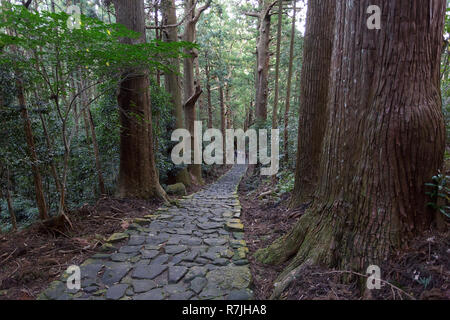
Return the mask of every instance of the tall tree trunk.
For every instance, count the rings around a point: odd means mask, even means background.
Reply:
[[[327,123],[320,169],[321,174],[313,205],[301,218],[290,233],[274,242],[272,246],[257,253],[258,259],[267,263],[281,263],[295,256],[280,278],[284,277],[287,272],[307,261],[345,270],[365,270],[370,264],[381,265],[394,252],[405,247],[409,240],[428,229],[434,216],[432,210],[426,207],[427,199],[425,183],[442,167],[445,144],[445,133],[440,92],[440,62],[445,11],[445,0],[361,0],[357,2],[346,0],[337,0],[336,7],[335,39],[328,109],[330,116]],[[382,30],[369,30],[366,25],[366,10],[369,5],[378,5],[382,10]]]
[[[78,137],[79,131],[79,113],[77,100],[75,99],[74,103],[73,104],[74,119],[75,127],[75,132]],[[76,74],[72,75],[70,79],[70,83],[71,87],[75,89],[75,87],[76,89],[74,77],[75,75]],[[75,95],[75,91],[71,96],[70,98],[71,100],[74,99]],[[35,96],[37,97],[37,92],[35,92]]]
[[[210,80],[211,82],[210,75],[210,68],[208,60],[207,59],[206,72],[206,81],[207,95],[208,115],[208,120],[207,125],[209,129],[213,128],[213,110],[211,98],[211,85]]]
[[[90,130],[91,128],[92,143],[95,159],[95,163],[96,167],[98,182],[100,192],[102,195],[106,195],[106,189],[104,184],[103,173],[102,174],[100,155],[96,136],[95,127],[92,115],[89,107],[87,107],[87,113],[89,118]]]
[[[164,77],[166,90],[171,94],[171,100],[173,104],[176,124],[176,129],[180,129],[185,128],[183,113],[183,107],[181,93],[181,87],[180,80],[178,75],[180,71],[180,63],[179,58],[172,58],[170,62],[174,68],[174,72],[167,72]],[[162,14],[163,16],[162,25],[173,26],[177,24],[176,9],[174,0],[162,0],[161,5]],[[178,42],[178,36],[177,27],[170,27],[162,29],[162,39],[166,42]],[[187,168],[186,168],[177,173],[176,181],[182,183],[186,186],[191,186],[191,180]]]
[[[248,113],[248,127],[251,127],[252,126],[254,121],[253,116],[253,99],[250,104],[250,107]]]
[[[51,172],[55,183],[55,186],[59,194],[61,195],[62,189],[61,183],[59,178],[58,173],[56,166],[55,161],[52,159],[50,163]],[[44,117],[43,117],[42,113],[39,114],[43,130],[45,139],[46,139],[47,148],[49,153],[53,153],[53,145],[50,139]]]
[[[226,162],[226,113],[224,97],[224,91],[222,82],[220,82],[219,85],[219,96],[221,119],[221,129],[223,140],[223,155],[224,165]]]
[[[269,45],[270,43],[270,34],[271,18],[270,11],[273,5],[269,5],[267,1],[261,0],[260,2],[262,7],[259,19],[260,19],[259,26],[259,37],[257,47],[257,70],[256,89],[257,87],[255,104],[256,114],[256,120],[260,123],[267,121],[267,110],[268,88],[268,75],[270,59]]]
[[[195,91],[194,70],[194,61],[197,57],[198,53],[196,49],[185,49],[185,53],[187,56],[183,59],[184,81],[183,79],[184,95],[184,100],[186,101],[192,97]],[[185,14],[187,15],[184,33],[183,40],[194,43],[196,36],[196,25],[193,21],[195,14],[196,0],[185,0]],[[191,135],[191,147],[194,148],[194,123],[196,120],[196,100],[188,107],[184,105],[185,120],[186,126]],[[201,165],[191,164],[188,169],[194,179],[198,184],[202,184],[203,182],[201,171]],[[192,152],[191,161],[194,160],[193,154]]]
[[[272,129],[278,129],[278,110],[279,88],[280,66],[281,45],[282,29],[283,7],[283,0],[278,0],[278,16],[277,33],[276,56],[275,79],[275,87],[274,100],[272,116]]]
[[[200,95],[196,96],[199,91],[199,84],[196,85],[194,79],[194,69],[195,61],[198,57],[197,49],[185,49],[185,54],[187,55],[184,59],[184,79],[183,83],[184,89],[184,101],[185,99],[184,107],[186,127],[191,134],[191,146],[194,146],[194,123],[196,120],[196,103]],[[184,41],[194,43],[196,39],[196,25],[203,11],[209,7],[210,1],[204,6],[197,11],[196,8],[196,0],[185,0],[185,8],[186,20],[184,33],[183,37]],[[189,165],[189,171],[199,185],[203,184],[202,172],[200,164],[193,164]]]
[[[158,15],[159,11],[158,1],[155,1],[154,12],[154,22],[156,27],[155,32],[155,39],[160,40],[161,40],[161,34],[162,30],[158,29],[159,23]],[[158,87],[162,86],[161,85],[161,73],[159,69],[157,69],[156,72],[156,82]],[[161,0],[162,3],[163,0]],[[157,150],[157,149],[158,148],[154,149]]]
[[[296,0],[294,0],[293,16],[292,20],[291,37],[290,42],[289,61],[287,83],[286,96],[285,100],[284,121],[284,160],[286,166],[289,162],[289,138],[288,131],[289,119],[290,105],[291,93],[292,79],[293,69],[294,49],[296,29]]]
[[[39,216],[41,220],[45,220],[49,218],[48,213],[47,207],[43,190],[42,180],[39,167],[34,138],[26,104],[23,85],[21,80],[18,78],[16,82],[18,98],[21,109],[21,116],[23,120],[24,124],[24,128],[28,149],[29,157],[30,155],[32,173],[35,187],[35,191],[36,201],[39,212]]]
[[[250,110],[246,105],[245,107],[245,111],[244,128],[244,132],[246,132],[248,130],[249,126],[249,114]]]
[[[233,123],[232,110],[231,106],[230,91],[230,86],[228,82],[226,82],[225,85],[225,101],[224,106],[225,104],[225,109],[226,129],[232,129]]]
[[[125,73],[121,83],[118,98],[118,102],[120,109],[121,132],[120,137],[120,163],[118,189],[118,195],[123,198],[127,197],[148,199],[153,198],[166,199],[166,194],[159,184],[153,152],[153,143],[151,126],[151,109],[149,87],[150,87],[148,70],[129,70]],[[122,41],[129,44],[145,43],[144,0],[135,1],[115,0],[114,3],[117,15],[117,22],[142,35],[137,39],[123,39]]]
[[[202,87],[200,71],[199,58],[195,59],[195,78],[196,76],[195,83],[196,85]],[[203,122],[202,115],[202,111],[204,107],[203,100],[203,95],[200,95],[198,99],[197,118],[198,120]]]
[[[90,142],[90,138],[89,129],[90,131],[89,121],[85,108],[83,105],[84,101],[83,97],[85,93],[82,91],[85,89],[83,83],[82,73],[80,71],[78,74],[77,88],[79,93],[81,93],[78,100],[82,103],[78,103],[79,107],[79,113],[81,113],[83,120],[86,138],[86,142],[88,143]]]
[[[304,39],[303,62],[301,77],[301,94],[299,118],[297,158],[295,176],[295,184],[290,205],[295,208],[304,203],[310,201],[318,180],[320,155],[322,150],[322,143],[325,132],[327,117],[327,100],[329,88],[329,82],[334,33],[335,28],[334,24],[336,0],[309,0],[308,5],[306,29]]]

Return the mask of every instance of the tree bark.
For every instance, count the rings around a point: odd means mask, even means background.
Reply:
[[[292,209],[310,201],[318,180],[320,155],[322,150],[322,142],[324,137],[327,118],[327,102],[334,33],[335,6],[336,0],[309,0],[308,5],[306,29],[304,39],[303,63],[301,75],[301,94],[299,118],[297,158],[295,176],[295,184],[290,205]]]
[[[153,152],[151,109],[149,89],[150,85],[148,70],[129,70],[123,74],[118,96],[121,129],[120,138],[120,163],[118,187],[118,196],[124,198],[140,198],[144,199],[155,198],[166,200],[166,194],[159,184]],[[114,3],[117,15],[117,22],[132,30],[141,34],[139,39],[123,39],[122,41],[129,44],[145,43],[144,0],[135,1],[115,0]]]
[[[185,54],[187,55],[184,59],[184,79],[183,83],[184,89],[184,98],[186,102],[194,96],[195,96],[196,86],[194,79],[194,71],[195,59],[198,59],[198,54],[196,49],[185,49]],[[187,17],[186,20],[184,33],[183,37],[184,41],[194,43],[196,39],[196,25],[201,14],[210,4],[209,0],[205,6],[196,11],[196,0],[185,0],[185,12]],[[196,101],[192,101],[195,103],[184,104],[184,108],[186,127],[191,134],[191,146],[194,146],[194,123],[196,120]],[[201,164],[192,164],[188,166],[189,171],[198,184],[202,185],[204,182],[202,176]]]
[[[161,40],[161,32],[163,31],[158,29],[159,23],[158,18],[159,8],[158,1],[155,1],[154,10],[154,22],[156,27],[155,32],[155,39],[160,40]],[[161,85],[161,73],[159,69],[157,69],[156,72],[156,82],[158,87],[162,86]],[[164,0],[161,0],[161,4],[162,2]]]
[[[195,59],[195,78],[196,76],[195,83],[196,85],[202,87],[202,85],[200,71],[199,58]],[[198,99],[198,105],[196,119],[203,122],[202,117],[202,111],[204,107],[203,100],[203,95],[200,95]]]
[[[176,124],[176,129],[180,129],[185,128],[183,113],[183,109],[181,93],[181,87],[180,80],[178,75],[180,71],[180,61],[178,57],[170,59],[170,63],[174,68],[174,72],[167,72],[164,77],[166,90],[171,94],[171,100],[174,107],[174,112]],[[161,5],[162,14],[163,16],[162,25],[177,25],[176,9],[174,0],[162,0]],[[177,27],[171,27],[160,30],[162,31],[162,37],[164,42],[178,42],[178,34]],[[182,183],[186,186],[191,186],[191,180],[187,168],[185,168],[176,174],[176,181]]]
[[[36,201],[39,212],[39,216],[41,220],[45,220],[49,218],[47,207],[43,190],[42,179],[41,177],[35,145],[34,137],[29,117],[25,98],[23,85],[21,80],[18,78],[16,82],[19,104],[21,108],[21,116],[23,120],[24,124],[24,130],[30,158],[33,178],[35,187],[35,191]]]
[[[91,133],[92,139],[92,145],[94,153],[95,158],[95,162],[97,174],[99,189],[101,195],[106,195],[106,189],[104,184],[103,173],[102,174],[100,155],[96,136],[95,127],[92,115],[89,107],[87,107],[87,114],[88,114]]]
[[[329,117],[327,123],[320,168],[320,178],[312,207],[303,215],[290,233],[274,242],[272,246],[257,253],[258,260],[268,263],[280,263],[294,257],[279,279],[284,277],[292,269],[308,261],[343,270],[355,270],[364,271],[371,264],[381,265],[395,251],[405,247],[410,240],[429,228],[433,219],[433,210],[426,208],[427,199],[425,183],[442,167],[445,144],[445,132],[440,91],[440,62],[445,11],[445,0],[362,0],[358,2],[347,0],[337,0],[336,7],[335,37],[330,91],[328,107]],[[378,5],[382,10],[382,30],[369,30],[366,25],[366,10],[369,5]]]
[[[231,92],[230,86],[228,82],[226,82],[225,85],[225,101],[224,106],[225,104],[225,109],[226,129],[232,129],[233,123],[232,109],[231,107],[230,90]]]
[[[294,49],[296,29],[296,0],[294,0],[293,16],[292,20],[291,37],[290,42],[289,61],[288,70],[287,85],[285,102],[284,119],[284,160],[286,167],[289,162],[289,138],[288,131],[289,119],[290,105],[291,93],[292,79],[293,69]]]
[[[267,120],[267,110],[268,88],[268,75],[270,59],[269,45],[270,43],[270,35],[271,19],[270,10],[274,4],[269,5],[265,0],[260,0],[260,4],[262,7],[259,19],[259,37],[257,47],[257,67],[256,90],[256,102],[255,100],[256,118],[257,122],[262,123]]]
[[[50,163],[51,172],[55,183],[55,186],[59,194],[61,195],[62,189],[62,188],[55,161],[52,159]],[[49,153],[53,153],[53,145],[50,139],[44,117],[43,117],[42,113],[39,114],[43,130],[44,136],[46,140],[47,148]]]
[[[272,129],[278,129],[278,110],[279,88],[280,66],[281,45],[282,29],[283,7],[283,0],[278,0],[278,16],[277,33],[276,56],[275,79],[275,87],[274,100],[272,116]]]
[[[208,115],[208,120],[207,124],[208,128],[212,129],[213,127],[213,110],[211,98],[211,85],[210,80],[211,82],[210,75],[210,68],[208,59],[206,63],[207,63],[205,71],[206,71],[206,83],[207,95]]]

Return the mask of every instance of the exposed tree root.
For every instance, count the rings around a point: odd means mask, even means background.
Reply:
[[[288,273],[284,278],[279,281],[274,283],[274,289],[272,294],[270,297],[271,300],[279,299],[283,293],[288,287],[292,282],[299,278],[306,268],[312,264],[311,260],[306,262]]]
[[[288,234],[276,240],[273,244],[266,248],[258,250],[255,254],[255,258],[262,263],[267,264],[278,265],[290,260],[289,264],[281,273],[275,281],[279,285],[284,286],[294,279],[296,274],[306,265],[314,264],[342,270],[364,271],[371,264],[381,265],[391,252],[393,248],[400,248],[401,244],[397,242],[395,234],[391,233],[374,233],[363,224],[361,228],[354,230],[353,210],[340,201],[331,205],[315,206],[307,211]]]
[[[278,265],[283,263],[289,260],[299,249],[302,243],[305,236],[307,230],[307,226],[308,216],[304,215],[306,216],[301,217],[297,224],[295,226],[287,235],[283,236],[276,240],[273,244],[268,247],[263,249],[259,249],[255,254],[255,258],[260,262],[266,264],[274,265]]]
[[[62,213],[56,216],[38,223],[40,223],[40,229],[41,231],[50,232],[55,232],[64,235],[64,231],[74,228],[70,220],[64,212],[62,212]]]

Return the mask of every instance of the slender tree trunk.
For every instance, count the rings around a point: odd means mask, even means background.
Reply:
[[[207,94],[208,114],[208,121],[207,125],[209,129],[213,128],[213,110],[211,98],[211,92],[210,73],[210,68],[207,60],[206,71],[206,82]]]
[[[120,137],[120,163],[118,189],[118,195],[123,198],[141,198],[145,199],[152,198],[166,199],[166,194],[159,184],[153,152],[153,143],[151,125],[151,111],[149,87],[150,87],[148,70],[129,70],[125,73],[121,83],[118,98],[118,102],[120,109],[121,132]],[[117,15],[117,22],[142,35],[137,39],[123,39],[124,43],[133,44],[145,43],[145,32],[144,1],[133,1],[115,0],[114,3]]]
[[[221,122],[221,129],[223,140],[223,155],[224,165],[226,162],[226,138],[225,140],[226,134],[226,113],[224,97],[224,92],[223,85],[221,82],[219,85],[219,100],[220,104]]]
[[[277,33],[276,56],[275,79],[275,87],[274,100],[272,116],[272,129],[278,129],[278,110],[279,88],[280,66],[281,44],[282,30],[283,8],[283,0],[278,0],[278,16]]]
[[[90,128],[89,121],[85,108],[83,105],[85,101],[84,98],[85,93],[82,91],[84,90],[83,83],[82,74],[83,73],[79,72],[78,80],[77,82],[77,86],[78,92],[82,92],[81,93],[78,100],[82,103],[78,103],[80,108],[79,113],[81,113],[83,120],[86,138],[87,143],[91,142],[90,141],[90,136],[89,132]]]
[[[226,129],[231,129],[233,124],[232,113],[231,103],[230,94],[230,86],[228,82],[225,85],[225,101],[224,106],[225,104],[225,109]]]
[[[61,195],[62,186],[60,181],[55,163],[53,159],[52,159],[50,163],[50,167],[51,171],[55,184],[55,186],[59,194]],[[44,117],[43,117],[42,113],[39,114],[43,130],[45,139],[46,139],[47,148],[49,153],[53,153],[53,145],[50,139],[45,121]]]
[[[290,204],[294,208],[310,200],[318,180],[320,155],[322,150],[322,142],[324,137],[327,118],[327,102],[333,42],[334,27],[335,8],[336,0],[310,0],[308,4],[307,21],[304,42],[300,103],[297,158],[295,177],[295,185]]]
[[[196,59],[195,60],[195,73],[196,77],[195,84],[198,86],[202,87],[200,71],[199,60],[198,58]],[[202,116],[202,111],[204,108],[203,99],[203,95],[200,95],[198,100],[197,117],[198,120],[203,121]]]
[[[39,167],[34,138],[25,99],[24,90],[21,80],[17,79],[16,83],[18,96],[19,104],[21,108],[21,116],[23,120],[24,124],[24,129],[28,148],[28,152],[30,156],[32,173],[35,187],[35,191],[36,201],[39,212],[39,216],[41,220],[45,220],[49,218],[44,194],[43,189],[42,180]]]
[[[250,110],[246,105],[245,109],[245,113],[244,128],[245,133],[248,130],[249,126],[249,114]]]
[[[169,72],[165,74],[165,85],[167,90],[171,95],[171,99],[174,106],[174,113],[176,121],[176,128],[179,129],[184,128],[183,111],[180,80],[178,75],[180,71],[180,62],[178,58],[172,58],[170,62],[174,69],[174,72]],[[175,25],[177,22],[176,9],[174,0],[162,0],[161,6],[163,17],[162,25]],[[177,27],[172,27],[163,29],[162,32],[163,41],[170,43],[171,42],[177,42],[178,40]]]
[[[158,3],[159,2],[155,1],[154,14],[154,22],[156,27],[160,26],[159,25],[159,21],[158,17],[159,9]],[[157,69],[156,72],[156,82],[158,87],[162,86],[161,85],[161,73],[159,69]],[[155,30],[155,39],[160,40],[161,40],[161,34],[162,30],[159,30],[157,27]]]
[[[78,104],[76,100],[76,98],[73,105],[74,116],[75,128],[76,135],[78,135],[79,131],[79,115]],[[73,76],[70,79],[70,83],[72,88],[76,88],[74,78],[75,75],[71,75]],[[71,97],[71,101],[74,97],[75,93],[73,93]],[[37,92],[35,95],[37,96]]]
[[[251,101],[250,106],[248,113],[248,127],[251,127],[253,124],[254,119],[253,118],[253,101]]]
[[[180,80],[178,75],[180,71],[180,63],[179,58],[173,58],[170,62],[174,68],[174,72],[167,72],[164,77],[166,90],[171,94],[171,100],[173,104],[176,124],[176,129],[180,129],[185,128],[183,113],[183,109],[181,93],[181,87]],[[162,25],[177,25],[176,9],[174,0],[162,0],[161,4],[161,8],[163,16]],[[171,27],[169,28],[162,29],[162,39],[166,42],[178,42],[178,36],[177,27]],[[177,173],[176,181],[182,183],[186,186],[191,186],[191,179],[186,168]]]
[[[405,247],[410,240],[429,228],[434,216],[432,210],[426,207],[427,199],[425,183],[442,167],[445,144],[445,132],[440,91],[440,62],[446,0],[361,0],[357,2],[346,0],[337,0],[335,29],[339,31],[335,37],[328,109],[329,114],[323,146],[320,169],[320,178],[312,207],[303,215],[290,233],[274,242],[270,248],[259,251],[256,255],[260,261],[268,263],[280,263],[294,257],[279,279],[284,278],[287,272],[304,263],[316,263],[343,270],[355,270],[364,271],[370,265],[380,265],[397,250]],[[382,30],[369,30],[366,25],[366,10],[369,5],[378,5],[382,10]]]
[[[286,97],[285,101],[284,120],[284,160],[286,167],[289,162],[289,138],[288,131],[289,119],[290,105],[291,93],[292,79],[293,69],[294,49],[296,29],[296,0],[294,0],[293,16],[292,20],[291,37],[290,42],[289,61],[287,82]]]
[[[106,189],[104,184],[103,173],[102,174],[100,155],[95,131],[95,127],[92,115],[89,106],[87,109],[87,113],[89,118],[89,122],[91,131],[92,140],[92,144],[94,152],[97,175],[100,193],[103,195],[106,195]]]
[[[256,113],[256,120],[260,123],[267,121],[267,110],[268,88],[268,75],[270,59],[269,45],[270,43],[270,36],[271,18],[270,11],[271,7],[265,3],[260,14],[259,40],[257,46],[257,71],[256,88],[257,88],[255,105]],[[266,1],[260,1],[263,3]]]

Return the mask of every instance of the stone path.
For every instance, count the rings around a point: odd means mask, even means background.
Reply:
[[[250,288],[251,276],[246,257],[248,249],[243,238],[243,226],[239,220],[241,209],[237,194],[237,187],[247,168],[245,165],[236,165],[216,182],[197,193],[181,199],[178,206],[159,208],[157,212],[142,219],[137,219],[124,234],[115,235],[110,241],[128,238],[128,243],[115,252],[106,254],[96,254],[81,265],[81,290],[68,290],[66,284],[68,275],[64,274],[40,295],[39,299],[65,299],[160,300],[164,299],[183,300],[225,299],[236,300],[252,299],[252,292]]]

